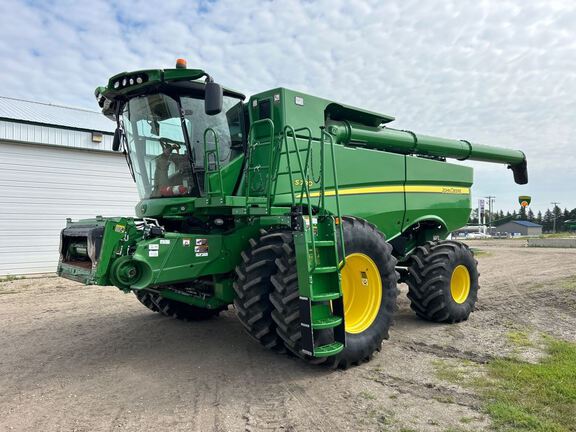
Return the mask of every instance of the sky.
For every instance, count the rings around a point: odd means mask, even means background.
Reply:
[[[570,209],[576,208],[576,151],[576,3],[572,0],[444,0],[386,0],[182,1],[178,0],[148,1],[39,1],[1,0],[0,11],[0,95],[97,110],[93,90],[119,71],[173,67],[176,58],[186,58],[189,67],[207,70],[219,83],[250,95],[279,85],[397,117],[391,126],[429,135],[468,140],[479,143],[523,150],[528,158],[530,184],[523,186],[514,184],[511,172],[501,165],[468,162],[475,168],[474,198],[495,195],[495,208],[507,210],[518,208],[517,195],[531,195],[533,211],[545,210],[553,200]]]

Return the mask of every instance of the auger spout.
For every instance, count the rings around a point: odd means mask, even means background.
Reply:
[[[477,144],[464,140],[449,139],[417,134],[411,131],[394,129],[386,127],[372,127],[363,125],[353,124],[347,121],[330,122],[328,130],[335,137],[337,142],[346,145],[377,149],[396,153],[448,158],[460,160],[470,160],[506,164],[513,172],[516,184],[526,184],[528,180],[526,155],[521,151],[505,149],[499,147]]]

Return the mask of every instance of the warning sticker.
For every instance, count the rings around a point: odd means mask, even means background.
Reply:
[[[160,239],[160,244],[170,244],[170,239]]]
[[[182,242],[183,247],[189,247],[191,242],[191,240],[189,239],[183,239]]]
[[[157,250],[149,250],[149,257],[158,257],[159,255],[159,251]]]
[[[159,244],[149,244],[149,250],[159,250]]]
[[[203,257],[208,256],[208,239],[206,238],[197,238],[195,241],[195,256],[198,257]]]
[[[125,231],[125,225],[117,224],[114,229],[116,233],[117,232],[120,233],[124,233]]]
[[[208,245],[198,245],[200,246],[195,246],[195,256],[197,257],[201,257],[208,256]]]

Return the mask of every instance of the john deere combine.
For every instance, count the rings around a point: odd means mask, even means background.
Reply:
[[[95,93],[103,113],[117,124],[113,147],[124,153],[142,200],[136,205],[136,217],[100,217],[68,223],[61,236],[61,256],[57,274],[87,284],[112,285],[131,293],[150,310],[181,319],[194,320],[211,318],[232,304],[246,331],[269,350],[288,351],[308,361],[343,368],[369,359],[388,335],[396,305],[398,279],[408,283],[411,306],[418,316],[431,321],[453,323],[468,319],[478,296],[478,273],[472,252],[462,243],[444,240],[448,233],[466,224],[471,210],[472,168],[446,162],[447,158],[508,164],[518,184],[527,184],[526,158],[522,152],[474,144],[467,141],[437,138],[388,127],[392,117],[279,87],[252,96],[246,103],[244,95],[216,84],[204,70],[189,69],[180,61],[175,69],[149,70],[117,74]]]

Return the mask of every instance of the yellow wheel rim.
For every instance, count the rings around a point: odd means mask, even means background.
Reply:
[[[357,334],[362,332],[369,328],[374,321],[380,308],[382,297],[382,284],[379,271],[376,265],[372,259],[366,255],[361,253],[354,253],[346,256],[346,263],[341,272],[342,279],[341,283],[343,294],[343,298],[345,321],[345,330],[349,333]]]
[[[471,282],[470,281],[470,275],[468,270],[466,266],[462,265],[458,265],[453,271],[451,278],[450,285],[451,296],[456,303],[461,304],[465,302],[469,295]]]

